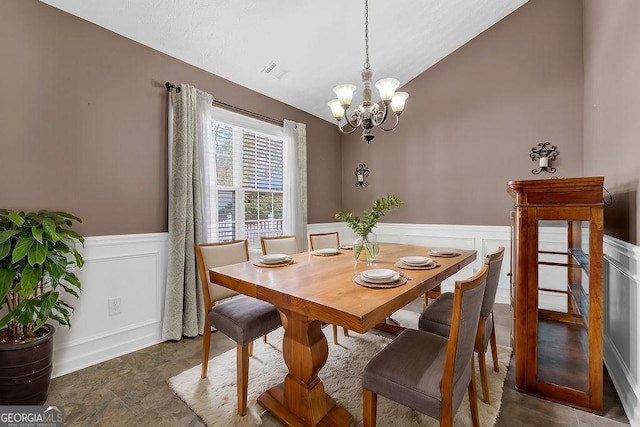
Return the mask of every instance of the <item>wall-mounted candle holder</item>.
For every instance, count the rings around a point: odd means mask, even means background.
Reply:
[[[355,170],[354,174],[356,177],[356,181],[355,186],[358,187],[364,186],[368,186],[368,183],[364,181],[369,175],[370,172],[368,167],[364,164],[359,164],[359,165]]]
[[[543,143],[539,143],[538,146],[531,149],[530,158],[534,161],[538,161],[539,168],[532,170],[532,174],[537,175],[544,171],[551,173],[556,173],[556,168],[550,166],[550,161],[555,161],[559,153],[556,146],[551,146],[549,141]]]

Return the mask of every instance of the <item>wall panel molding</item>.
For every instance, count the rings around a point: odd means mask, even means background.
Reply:
[[[71,328],[57,327],[54,342],[54,359],[53,376],[57,377],[148,346],[161,342],[161,328],[166,272],[168,233],[153,233],[132,235],[87,237],[82,252],[86,265],[77,273],[82,285],[82,293],[78,299],[66,298],[75,309],[71,319]],[[109,299],[118,299],[121,313],[109,315]]]
[[[640,247],[631,244],[609,236],[604,236],[604,245],[604,361],[621,401],[631,425],[640,427],[640,277],[639,273],[640,259]]]

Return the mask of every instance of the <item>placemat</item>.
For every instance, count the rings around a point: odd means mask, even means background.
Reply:
[[[258,260],[253,262],[253,265],[258,267],[271,268],[282,267],[290,265],[295,263],[295,261],[291,259],[284,262],[272,264],[267,264],[263,263]]]
[[[392,288],[401,286],[407,283],[407,279],[401,276],[398,280],[388,283],[372,283],[364,281],[359,274],[355,274],[353,278],[354,283],[364,287],[373,288]]]
[[[428,256],[432,257],[436,257],[449,258],[456,257],[461,255],[460,253],[444,254],[437,254],[430,252],[428,252]]]
[[[342,253],[338,251],[339,252],[333,253],[321,253],[314,251],[312,251],[311,254],[315,256],[320,256],[327,257],[341,255]]]
[[[439,263],[435,262],[431,265],[421,266],[415,266],[409,265],[401,261],[398,261],[393,265],[402,269],[413,270],[427,270],[434,269],[440,267]]]

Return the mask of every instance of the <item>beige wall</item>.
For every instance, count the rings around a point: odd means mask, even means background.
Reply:
[[[638,216],[640,171],[640,3],[636,0],[617,0],[612,2],[600,0],[585,0],[584,20],[585,100],[584,104],[585,170],[587,174],[605,176],[605,186],[613,195],[613,205],[605,208],[605,233],[636,245],[640,242],[640,220]]]
[[[2,98],[0,105],[0,207],[23,209],[65,209],[85,219],[78,230],[87,235],[142,233],[166,230],[166,92],[162,86],[165,81],[190,83],[213,94],[215,98],[268,116],[306,122],[308,131],[309,223],[330,222],[338,208],[360,211],[381,194],[396,193],[406,202],[404,207],[388,214],[386,222],[508,225],[511,200],[505,190],[507,180],[534,178],[528,153],[538,142],[549,141],[558,146],[557,176],[605,175],[605,186],[614,194],[614,205],[605,212],[606,233],[635,244],[640,240],[638,205],[640,112],[640,4],[633,0],[584,0],[584,21],[581,0],[533,0],[404,86],[411,95],[401,124],[394,132],[378,132],[369,147],[357,135],[341,138],[331,124],[33,0],[8,0],[0,2],[0,54],[2,58]],[[370,166],[369,187],[355,188],[353,171],[360,162]]]
[[[340,138],[332,124],[237,85],[34,0],[3,0],[0,4],[1,97],[0,110],[0,207],[27,210],[42,209],[65,210],[80,216],[84,222],[76,229],[86,235],[128,234],[167,231],[167,133],[166,129],[167,93],[163,86],[165,81],[189,83],[212,94],[216,99],[275,118],[286,118],[307,124],[308,152],[308,205],[310,222],[332,222],[334,212],[340,208]]]
[[[535,179],[530,170],[536,165],[529,158],[530,150],[540,142],[548,141],[557,146],[560,154],[555,166],[559,177],[582,176],[583,157],[582,2],[578,0],[532,0],[404,86],[410,96],[399,127],[391,132],[376,131],[376,137],[369,146],[356,134],[345,138],[342,150],[343,174],[342,201],[343,209],[358,211],[366,207],[378,196],[387,193],[395,193],[406,203],[402,208],[388,214],[385,220],[391,222],[449,224],[508,225],[512,200],[506,192],[507,181],[517,179]],[[354,170],[359,163],[366,163],[371,171],[368,187],[355,188]],[[385,76],[374,76],[374,80]]]

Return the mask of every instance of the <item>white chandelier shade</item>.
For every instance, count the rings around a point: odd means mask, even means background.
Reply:
[[[380,104],[371,102],[371,84],[373,72],[370,68],[368,46],[368,0],[365,0],[365,60],[364,67],[361,73],[363,85],[363,102],[349,115],[348,111],[351,105],[353,94],[357,88],[351,84],[342,84],[332,88],[337,98],[327,102],[336,121],[339,131],[345,134],[351,134],[361,126],[363,131],[362,137],[368,144],[374,137],[372,128],[377,127],[388,132],[396,128],[399,122],[399,117],[402,113],[409,94],[405,92],[395,92],[401,83],[395,78],[384,78],[375,83],[381,99]],[[397,120],[389,129],[382,126],[389,114],[390,109]],[[340,123],[345,119],[345,127]]]

